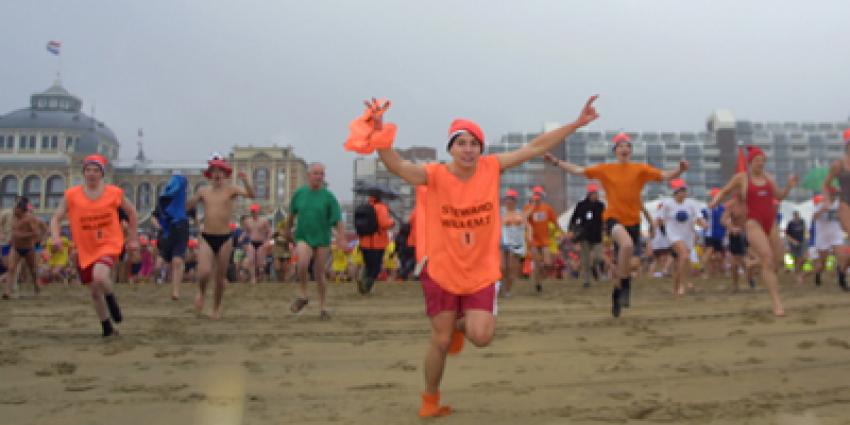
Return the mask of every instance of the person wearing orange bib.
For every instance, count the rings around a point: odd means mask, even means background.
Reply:
[[[113,292],[111,279],[112,269],[125,244],[123,230],[118,217],[118,209],[122,208],[128,216],[128,224],[127,249],[133,251],[139,250],[136,209],[124,196],[123,190],[114,185],[104,183],[103,178],[107,160],[103,156],[95,154],[85,157],[83,165],[84,184],[75,186],[65,191],[64,198],[52,217],[50,224],[51,242],[55,247],[61,247],[61,222],[66,215],[70,225],[72,239],[76,248],[78,272],[82,283],[89,285],[94,306],[102,326],[104,338],[118,334],[111,321],[119,324],[122,320],[121,310]]]
[[[630,305],[631,274],[632,270],[631,259],[640,247],[640,217],[642,210],[641,193],[645,184],[651,181],[667,181],[679,177],[688,167],[688,161],[681,160],[677,169],[663,171],[649,165],[631,162],[632,150],[631,140],[627,134],[621,132],[612,139],[614,143],[613,151],[617,160],[613,163],[606,163],[589,166],[581,166],[557,159],[549,153],[545,159],[571,174],[597,180],[601,183],[607,198],[607,206],[603,213],[603,219],[607,235],[613,239],[616,248],[615,252],[619,282],[614,288],[612,294],[612,316],[619,317],[622,308]]]
[[[403,159],[393,148],[384,146],[377,148],[380,158],[388,170],[415,186],[425,186],[424,199],[417,197],[416,226],[417,257],[421,256],[426,263],[420,274],[427,312],[431,326],[431,335],[424,362],[425,385],[419,417],[433,417],[451,414],[451,407],[439,405],[439,387],[443,374],[447,354],[460,352],[465,338],[480,348],[489,345],[494,335],[498,282],[500,278],[500,251],[501,233],[499,181],[502,170],[517,166],[554,148],[577,130],[596,119],[598,115],[593,105],[596,95],[589,99],[575,122],[541,135],[515,151],[483,156],[484,136],[479,126],[472,121],[461,119],[454,120],[449,129],[447,149],[452,158],[449,163],[418,164]],[[373,113],[368,121],[377,133],[383,126],[381,115],[386,108],[379,107],[374,100],[366,105]]]
[[[538,293],[542,293],[542,279],[550,274],[553,262],[552,253],[548,248],[551,242],[549,224],[557,225],[557,217],[553,209],[549,204],[542,201],[545,193],[541,186],[534,186],[531,201],[524,209],[529,228],[528,237],[528,243],[533,262],[532,274],[535,284],[535,288]]]

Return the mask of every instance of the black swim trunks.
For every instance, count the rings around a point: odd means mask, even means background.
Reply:
[[[215,254],[217,255],[222,246],[233,236],[230,234],[215,234],[201,233],[202,238],[205,240]]]

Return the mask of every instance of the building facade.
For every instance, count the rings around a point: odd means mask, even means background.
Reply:
[[[351,207],[345,213],[345,219],[347,223],[353,223],[353,210],[355,206],[366,202],[366,196],[358,192],[356,188],[375,185],[391,189],[399,196],[395,199],[389,199],[384,201],[395,215],[397,219],[406,220],[415,205],[415,191],[412,186],[394,174],[389,172],[378,157],[360,157],[354,160],[354,201]],[[428,147],[412,147],[407,149],[396,149],[400,156],[405,159],[417,163],[437,162],[436,149]]]
[[[556,212],[565,211],[568,207],[567,192],[566,187],[567,179],[566,175],[560,168],[546,164],[541,156],[530,160],[516,167],[503,171],[500,182],[500,193],[504,194],[509,188],[517,191],[519,195],[518,201],[520,205],[524,205],[530,200],[533,187],[542,186],[546,194],[544,201],[552,206]],[[487,144],[485,153],[492,154],[516,150],[541,134],[539,133],[508,133],[500,138],[498,142]],[[565,159],[564,150],[559,146],[549,152],[561,159]]]
[[[82,100],[67,91],[58,80],[46,91],[31,95],[30,106],[0,116],[0,208],[12,207],[18,195],[28,196],[37,215],[43,218],[49,217],[62,200],[65,189],[82,182],[82,160],[86,155],[98,153],[108,158],[105,180],[122,188],[126,196],[136,207],[143,221],[147,219],[156,205],[157,197],[163,190],[172,174],[183,174],[189,179],[190,194],[207,183],[201,172],[206,168],[206,157],[195,161],[156,161],[147,159],[142,150],[140,140],[138,153],[134,160],[118,160],[120,142],[113,132],[103,123],[81,112]],[[306,162],[294,155],[291,147],[268,147],[234,146],[227,156],[234,168],[233,179],[237,183],[237,172],[245,172],[252,181],[257,193],[256,199],[240,201],[237,205],[238,214],[247,213],[249,203],[258,202],[267,215],[280,217],[287,209],[291,195],[297,187],[306,183]]]

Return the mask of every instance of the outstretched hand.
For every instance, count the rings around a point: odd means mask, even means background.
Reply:
[[[545,152],[543,156],[545,160],[553,164],[553,165],[557,165],[559,161],[559,159],[549,152]]]
[[[392,103],[388,100],[379,100],[373,97],[369,100],[364,101],[364,104],[367,108],[366,114],[368,114],[366,120],[372,124],[374,130],[379,131],[383,128],[383,115],[389,108]]]
[[[578,118],[575,122],[578,126],[578,127],[582,127],[597,119],[600,116],[593,105],[593,104],[598,97],[598,95],[592,95],[588,100],[584,106]]]

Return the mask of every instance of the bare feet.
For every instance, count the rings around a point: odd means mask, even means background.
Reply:
[[[786,315],[786,314],[783,308],[781,307],[777,308],[774,308],[773,312],[776,317],[785,317]]]
[[[202,294],[199,292],[196,296],[194,303],[197,311],[199,313],[203,310],[204,304],[204,298]]]
[[[216,320],[220,319],[222,317],[222,313],[221,308],[216,308],[210,316],[211,319]]]

